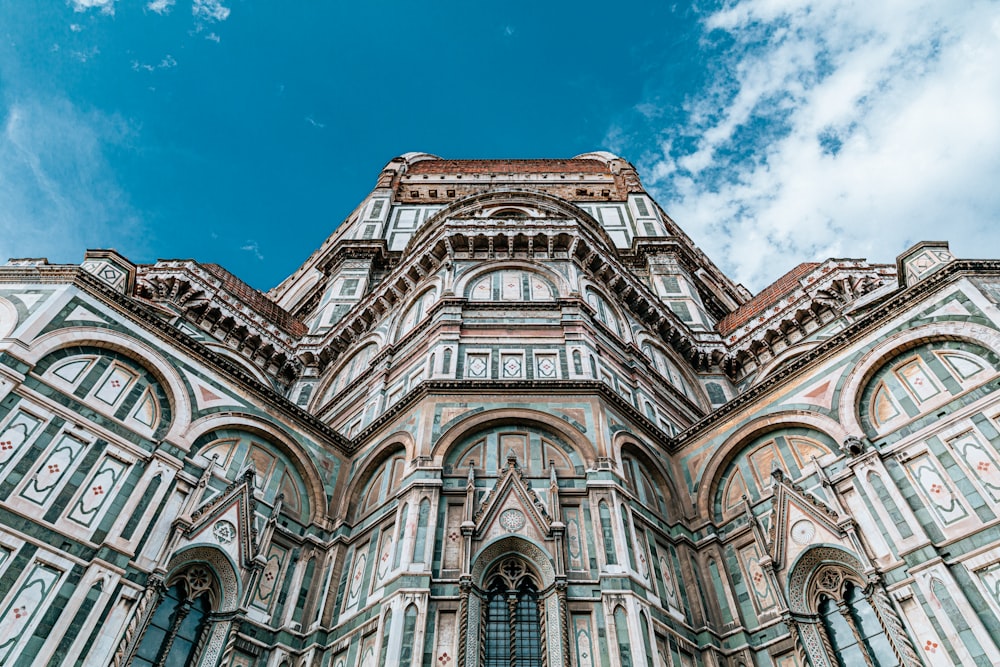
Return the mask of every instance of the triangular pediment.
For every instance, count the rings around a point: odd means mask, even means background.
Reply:
[[[222,492],[205,501],[192,512],[190,526],[181,534],[181,543],[212,544],[229,554],[236,563],[243,567],[249,567],[257,554],[256,501],[254,495],[253,469],[249,469]]]
[[[530,485],[518,463],[512,454],[507,457],[507,465],[503,470],[494,487],[489,493],[474,516],[475,530],[474,534],[477,540],[487,540],[504,535],[517,534],[542,540],[549,537],[552,520],[544,504]]]
[[[800,553],[814,544],[825,543],[846,544],[847,540],[838,514],[816,497],[794,483],[778,468],[772,471],[773,491],[772,508],[768,527],[769,539],[769,553],[777,570],[784,569]]]

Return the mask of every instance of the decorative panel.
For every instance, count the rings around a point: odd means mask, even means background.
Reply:
[[[127,464],[112,457],[106,457],[91,478],[83,487],[83,491],[70,512],[69,519],[87,528],[92,528],[109,502],[114,496],[127,468]]]
[[[968,512],[939,469],[931,456],[924,454],[906,463],[906,467],[913,479],[922,496],[940,522],[946,526],[954,523],[968,516]]]
[[[393,526],[390,524],[381,532],[378,553],[378,560],[376,566],[376,573],[374,578],[373,589],[381,585],[391,570],[392,566],[392,558],[394,550]]]
[[[465,371],[466,377],[474,379],[484,379],[489,377],[489,353],[469,353],[466,360]]]
[[[595,660],[593,646],[593,632],[590,614],[573,614],[572,626],[574,641],[574,651],[577,659],[576,663],[578,667],[591,667],[595,664]]]
[[[522,285],[520,273],[514,272],[501,272],[501,298],[504,300],[512,300],[517,301],[522,300]]]
[[[453,611],[439,611],[435,644],[434,664],[440,667],[451,667],[455,661],[456,649],[456,634],[457,613]]]
[[[578,506],[563,507],[563,515],[566,521],[566,536],[570,570],[579,571],[587,569],[587,566],[581,521],[580,510]]]
[[[448,570],[457,570],[461,568],[461,560],[463,540],[461,533],[461,526],[464,510],[463,506],[456,504],[452,504],[447,506],[446,515],[446,524],[444,532],[443,560],[442,567]]]
[[[918,402],[925,402],[942,391],[921,359],[914,359],[894,369],[903,384]]]
[[[30,570],[0,616],[0,664],[7,664],[14,648],[23,635],[29,631],[44,611],[46,602],[61,574],[59,571],[45,564],[36,562]]]
[[[112,366],[110,372],[105,375],[94,394],[96,398],[105,403],[113,406],[120,400],[127,390],[137,378],[134,373],[117,364]]]
[[[64,433],[49,450],[41,463],[20,493],[21,497],[40,505],[45,504],[65,479],[85,447],[85,442]]]
[[[37,433],[42,421],[35,417],[22,411],[17,411],[9,421],[0,435],[0,476],[2,476],[8,464],[17,456],[29,446],[31,440]]]
[[[752,543],[739,551],[739,558],[751,596],[758,611],[763,611],[773,608],[776,604],[774,593],[771,588],[768,578],[760,566],[761,555],[756,544]]]
[[[524,373],[524,357],[523,353],[501,353],[500,359],[501,379],[518,379],[523,377]]]
[[[558,379],[558,356],[554,353],[535,353],[535,363],[534,374],[536,379]]]
[[[275,597],[274,593],[277,587],[287,550],[276,544],[271,544],[266,559],[264,568],[261,574],[256,593],[252,602],[254,606],[266,611],[272,603]]]
[[[131,415],[131,418],[143,425],[150,428],[154,427],[157,422],[158,416],[157,402],[150,389],[146,389],[143,393]]]
[[[345,610],[351,609],[357,605],[363,585],[365,570],[367,563],[367,553],[368,545],[364,544],[359,547],[356,552],[357,556],[354,563],[350,580]]]
[[[972,430],[949,441],[961,460],[963,460],[975,478],[994,502],[1000,502],[1000,466],[994,449],[984,443],[980,437]]]

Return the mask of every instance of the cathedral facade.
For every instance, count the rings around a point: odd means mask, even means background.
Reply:
[[[755,296],[726,277],[646,192],[631,164],[606,152],[562,160],[450,160],[410,153],[388,163],[368,196],[296,272],[265,295],[216,265],[184,260],[137,265],[113,251],[89,251],[79,267],[26,258],[0,266],[0,665],[263,667],[696,667],[1000,665],[1000,261],[956,260],[944,242],[920,242],[890,266],[840,258],[801,264]]]

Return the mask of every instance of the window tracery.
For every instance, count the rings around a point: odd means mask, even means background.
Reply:
[[[826,566],[815,575],[812,596],[814,609],[819,616],[826,646],[832,663],[844,667],[863,665],[870,667],[895,667],[900,664],[891,645],[873,604],[870,595],[861,582],[837,566]]]
[[[516,663],[519,667],[542,667],[545,648],[543,644],[542,624],[543,610],[537,582],[534,575],[523,560],[514,555],[502,560],[486,579],[486,602],[484,610],[484,667],[508,667]]]
[[[195,564],[174,577],[161,593],[158,605],[149,620],[131,664],[140,667],[161,667],[196,664],[200,647],[200,640],[211,625],[211,613],[219,604],[218,587],[212,572],[204,564]]]

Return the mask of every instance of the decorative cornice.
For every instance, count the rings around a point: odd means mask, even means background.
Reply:
[[[955,260],[927,278],[888,297],[867,314],[807,352],[790,360],[761,382],[719,407],[674,437],[678,450],[682,449],[686,444],[701,437],[705,432],[719,423],[732,418],[735,414],[770,394],[805,368],[826,359],[871,333],[927,295],[937,290],[947,283],[972,274],[1000,274],[1000,260]]]

